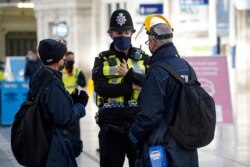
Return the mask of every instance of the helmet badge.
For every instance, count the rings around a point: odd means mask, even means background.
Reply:
[[[124,23],[125,25],[125,23],[127,20],[123,14],[124,13],[119,13],[119,17],[118,15],[116,19],[117,25],[118,23],[121,27]]]

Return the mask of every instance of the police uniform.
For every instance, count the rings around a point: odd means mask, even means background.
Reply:
[[[133,90],[132,83],[141,86],[143,82],[149,58],[143,51],[138,48],[135,48],[130,45],[127,56],[124,52],[117,51],[113,42],[110,46],[109,50],[101,52],[96,58],[92,72],[92,78],[94,82],[94,87],[96,94],[96,103],[99,109],[97,118],[97,122],[100,127],[99,137],[100,155],[100,167],[122,167],[126,156],[129,161],[129,166],[133,167],[136,159],[136,150],[128,139],[127,135],[127,131],[129,128],[139,110],[137,99],[139,95],[139,91]],[[134,31],[132,20],[128,12],[125,10],[118,9],[112,14],[109,31],[122,31],[130,30]],[[125,76],[121,76],[116,70],[124,58],[126,60],[129,70]],[[116,25],[122,20],[126,20],[124,24],[120,25]]]

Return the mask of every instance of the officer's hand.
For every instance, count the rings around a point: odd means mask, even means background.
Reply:
[[[123,58],[121,65],[120,63],[120,67],[119,65],[116,70],[117,70],[117,71],[121,76],[125,76],[129,70],[127,64],[127,63]]]
[[[85,106],[87,105],[88,99],[89,98],[86,92],[82,90],[81,91],[77,89],[75,89],[71,94],[71,96],[74,104],[75,103],[80,103],[84,105]]]

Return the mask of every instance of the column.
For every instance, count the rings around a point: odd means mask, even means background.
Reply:
[[[214,0],[209,0],[209,42],[211,49],[211,54],[214,55],[218,53],[217,46],[217,30],[216,23],[217,25],[216,16],[216,1]]]

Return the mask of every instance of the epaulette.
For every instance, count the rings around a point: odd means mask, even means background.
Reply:
[[[107,50],[102,52],[99,54],[100,59],[101,58],[107,58],[111,55],[115,55],[113,51],[109,50]]]

